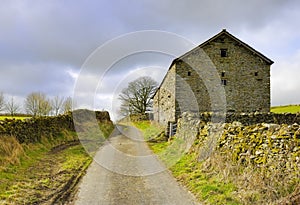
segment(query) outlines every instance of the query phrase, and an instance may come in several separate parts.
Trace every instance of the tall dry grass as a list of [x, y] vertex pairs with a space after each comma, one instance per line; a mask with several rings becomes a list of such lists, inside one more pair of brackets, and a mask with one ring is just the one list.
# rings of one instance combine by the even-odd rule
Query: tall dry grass
[[[235, 194], [238, 199], [244, 204], [250, 205], [255, 204], [294, 204], [293, 200], [286, 200], [287, 196], [294, 190], [299, 189], [299, 179], [295, 179], [295, 176], [291, 173], [285, 172], [284, 168], [280, 169], [276, 169], [272, 172], [266, 172], [263, 167], [258, 167], [250, 163], [241, 162], [233, 163], [231, 159], [230, 153], [225, 153], [216, 152], [205, 161], [202, 166], [202, 171], [209, 175], [217, 175], [225, 182], [232, 182], [236, 185], [237, 189]], [[280, 167], [280, 164], [274, 164], [275, 167]], [[284, 198], [285, 203], [282, 202]], [[298, 191], [296, 194], [299, 195]]]
[[6, 166], [9, 164], [19, 164], [20, 162], [20, 155], [21, 157], [24, 153], [24, 150], [22, 146], [17, 140], [15, 137], [11, 136], [0, 136], [0, 170], [1, 170]]

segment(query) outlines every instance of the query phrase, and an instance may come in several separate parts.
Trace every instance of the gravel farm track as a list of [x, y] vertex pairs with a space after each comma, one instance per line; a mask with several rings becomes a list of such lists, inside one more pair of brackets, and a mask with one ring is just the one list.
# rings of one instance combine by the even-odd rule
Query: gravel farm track
[[70, 204], [81, 205], [138, 205], [142, 204], [157, 205], [190, 205], [199, 204], [193, 195], [180, 185], [171, 175], [168, 170], [161, 163], [144, 142], [138, 130], [129, 126], [118, 125], [104, 145], [99, 150], [95, 156], [93, 162], [88, 169], [86, 174], [82, 179], [78, 187], [78, 192]]

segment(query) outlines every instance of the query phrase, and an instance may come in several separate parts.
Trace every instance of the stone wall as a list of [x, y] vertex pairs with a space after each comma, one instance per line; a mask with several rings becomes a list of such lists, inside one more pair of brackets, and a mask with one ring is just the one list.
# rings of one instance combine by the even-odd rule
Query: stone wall
[[[57, 117], [40, 117], [27, 119], [23, 121], [21, 120], [9, 119], [3, 120], [5, 121], [0, 121], [0, 136], [15, 136], [17, 140], [21, 143], [31, 143], [40, 142], [43, 136], [46, 137], [54, 137], [60, 135], [61, 131], [66, 130], [71, 131], [75, 131], [74, 123], [72, 113], [68, 113], [70, 114], [55, 116]], [[77, 117], [76, 123], [87, 122], [91, 117], [96, 118], [100, 122], [105, 122], [112, 123], [110, 119], [109, 113], [106, 111], [101, 112], [96, 110], [96, 112], [87, 110], [76, 110], [76, 119]]]
[[17, 140], [21, 143], [31, 143], [40, 142], [43, 136], [53, 137], [54, 136], [58, 136], [63, 129], [71, 131], [74, 131], [74, 126], [71, 115], [64, 115], [56, 117], [45, 117], [31, 118], [23, 121], [21, 120], [8, 119], [0, 122], [0, 136], [15, 136]]
[[154, 120], [164, 125], [167, 125], [169, 121], [173, 122], [176, 121], [175, 114], [175, 86], [176, 70], [175, 66], [171, 66], [171, 67], [165, 77], [161, 86], [157, 91], [153, 99], [153, 114]]
[[[185, 113], [178, 121], [178, 129], [176, 137], [184, 140], [187, 144], [191, 144], [190, 140], [193, 139], [195, 146], [192, 148], [197, 150], [199, 162], [206, 159], [214, 152], [217, 151], [232, 157], [233, 162], [237, 162], [241, 164], [249, 165], [249, 163], [263, 169], [268, 174], [277, 171], [283, 174], [287, 173], [291, 175], [296, 179], [299, 179], [300, 175], [300, 125], [297, 123], [299, 119], [297, 114], [288, 114], [284, 115], [270, 114], [272, 116], [281, 121], [280, 124], [266, 123], [262, 123], [257, 116], [248, 117], [251, 121], [251, 118], [256, 119], [258, 123], [247, 123], [243, 124], [236, 121], [237, 119], [229, 118], [235, 122], [219, 123], [204, 122], [196, 116], [192, 114]], [[285, 121], [283, 118], [287, 117]]]
[[[293, 114], [291, 113], [285, 113], [281, 114], [273, 113], [261, 113], [257, 112], [253, 113], [225, 113], [227, 114], [219, 113], [205, 112], [198, 115], [193, 114], [194, 117], [197, 118], [206, 123], [209, 122], [222, 122], [231, 123], [236, 121], [241, 123], [244, 125], [251, 125], [261, 123], [265, 123], [284, 124], [293, 124], [295, 123], [300, 124], [300, 113]], [[182, 115], [182, 116], [186, 115], [186, 113]]]

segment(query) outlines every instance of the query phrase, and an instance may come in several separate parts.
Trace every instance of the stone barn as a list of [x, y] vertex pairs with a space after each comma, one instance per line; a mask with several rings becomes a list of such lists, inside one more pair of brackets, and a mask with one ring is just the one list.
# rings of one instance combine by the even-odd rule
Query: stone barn
[[166, 125], [171, 122], [176, 122], [182, 113], [186, 111], [197, 112], [210, 112], [214, 111], [235, 112], [270, 112], [270, 67], [274, 62], [224, 29], [221, 32], [211, 38], [185, 54], [173, 60], [162, 82], [153, 97], [153, 110], [154, 120]]

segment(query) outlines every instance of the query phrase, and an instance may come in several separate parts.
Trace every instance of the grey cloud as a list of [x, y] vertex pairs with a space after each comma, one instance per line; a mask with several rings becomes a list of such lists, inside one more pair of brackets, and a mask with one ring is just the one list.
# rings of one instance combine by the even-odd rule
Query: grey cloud
[[[99, 45], [110, 38], [116, 31], [118, 27], [116, 24], [113, 24], [113, 19], [105, 8], [105, 2], [95, 5], [95, 2], [82, 2], [74, 3], [74, 1], [61, 1], [55, 0], [53, 1], [38, 1], [33, 3], [30, 1], [11, 1], [5, 5], [1, 6], [0, 11], [0, 26], [1, 30], [0, 39], [0, 44], [9, 46], [10, 51], [5, 53], [8, 57], [25, 59], [35, 61], [50, 61], [62, 62], [72, 64], [78, 67], [82, 64], [87, 56]], [[107, 28], [110, 24], [104, 19], [111, 19], [112, 26], [117, 26], [111, 31], [113, 27]], [[110, 32], [102, 32], [107, 29]]]
[[0, 44], [6, 49], [0, 53], [2, 56], [15, 61], [34, 61], [67, 63], [79, 67], [93, 50], [106, 41], [122, 33], [136, 30], [147, 29], [159, 29], [172, 31], [180, 34], [189, 36], [193, 33], [198, 36], [198, 39], [210, 37], [209, 36], [224, 27], [228, 27], [238, 31], [247, 27], [253, 28], [262, 27], [274, 20], [274, 15], [279, 16], [294, 5], [294, 1], [240, 1], [236, 0], [232, 1], [175, 1], [171, 0], [161, 1], [138, 1], [128, 5], [127, 1], [91, 1], [86, 2], [82, 1], [60, 1], [56, 0], [52, 1], [39, 1], [32, 4], [31, 1], [15, 1], [6, 1], [0, 9], [0, 26], [1, 30], [0, 39]]
[[69, 68], [63, 66], [44, 64], [19, 64], [15, 65], [7, 65], [3, 66], [0, 70], [0, 87], [3, 92], [11, 95], [15, 95], [24, 96], [32, 92], [37, 91], [41, 91], [53, 96], [59, 94], [65, 95], [70, 93], [74, 85], [74, 80], [67, 72]]
[[[299, 59], [296, 58], [281, 64], [284, 58], [294, 54], [299, 48], [300, 34], [299, 15], [300, 3], [296, 0], [258, 0], [248, 1], [232, 0], [228, 1], [214, 0], [207, 1], [191, 0], [182, 1], [172, 0], [159, 1], [155, 0], [129, 1], [117, 0], [88, 1], [56, 0], [47, 1], [17, 0], [2, 0], [0, 10], [0, 90], [11, 95], [24, 96], [33, 91], [40, 90], [50, 95], [71, 95], [75, 81], [67, 71], [71, 70], [78, 74], [81, 66], [94, 50], [108, 41], [122, 34], [147, 29], [170, 31], [190, 39], [198, 45], [224, 28], [225, 28], [275, 61], [272, 78], [272, 103], [284, 103], [291, 95], [299, 90], [299, 86], [293, 79], [290, 90], [281, 90], [277, 83], [282, 83], [281, 76], [289, 76], [289, 74], [280, 72], [281, 68], [296, 74], [299, 65], [292, 65]], [[103, 82], [103, 98], [108, 99], [107, 94], [111, 93], [116, 83], [126, 83], [125, 77], [139, 68], [154, 66], [161, 66], [165, 72], [174, 57], [139, 53], [119, 59], [110, 67]], [[90, 75], [97, 83], [101, 77], [96, 75], [98, 69], [108, 69], [102, 66], [105, 62], [96, 60], [92, 66], [96, 69], [82, 74], [87, 78], [86, 82], [93, 83], [88, 77]], [[120, 48], [117, 46], [107, 54], [107, 60], [110, 61], [118, 52]], [[82, 88], [82, 95], [92, 94], [89, 90], [90, 85], [86, 83]], [[178, 45], [174, 43], [167, 46], [175, 50]], [[293, 95], [293, 102], [300, 99], [297, 95]], [[125, 47], [130, 47], [130, 41], [124, 43]], [[140, 41], [141, 46], [148, 43]]]
[[293, 1], [267, 0], [263, 1], [259, 0], [248, 1], [232, 0], [228, 1], [214, 0], [206, 1], [192, 0], [182, 1], [167, 0], [163, 1], [140, 1], [135, 6], [139, 10], [133, 12], [129, 10], [121, 12], [122, 7], [117, 7], [120, 9], [118, 15], [134, 29], [153, 28], [164, 28], [180, 34], [187, 34], [192, 30], [202, 35], [208, 32], [215, 32], [216, 28], [220, 29], [224, 27], [229, 27], [233, 28], [237, 31], [248, 27], [254, 29], [260, 28], [267, 25], [271, 21], [277, 18], [287, 10], [292, 9], [295, 5], [299, 6], [297, 0]]

